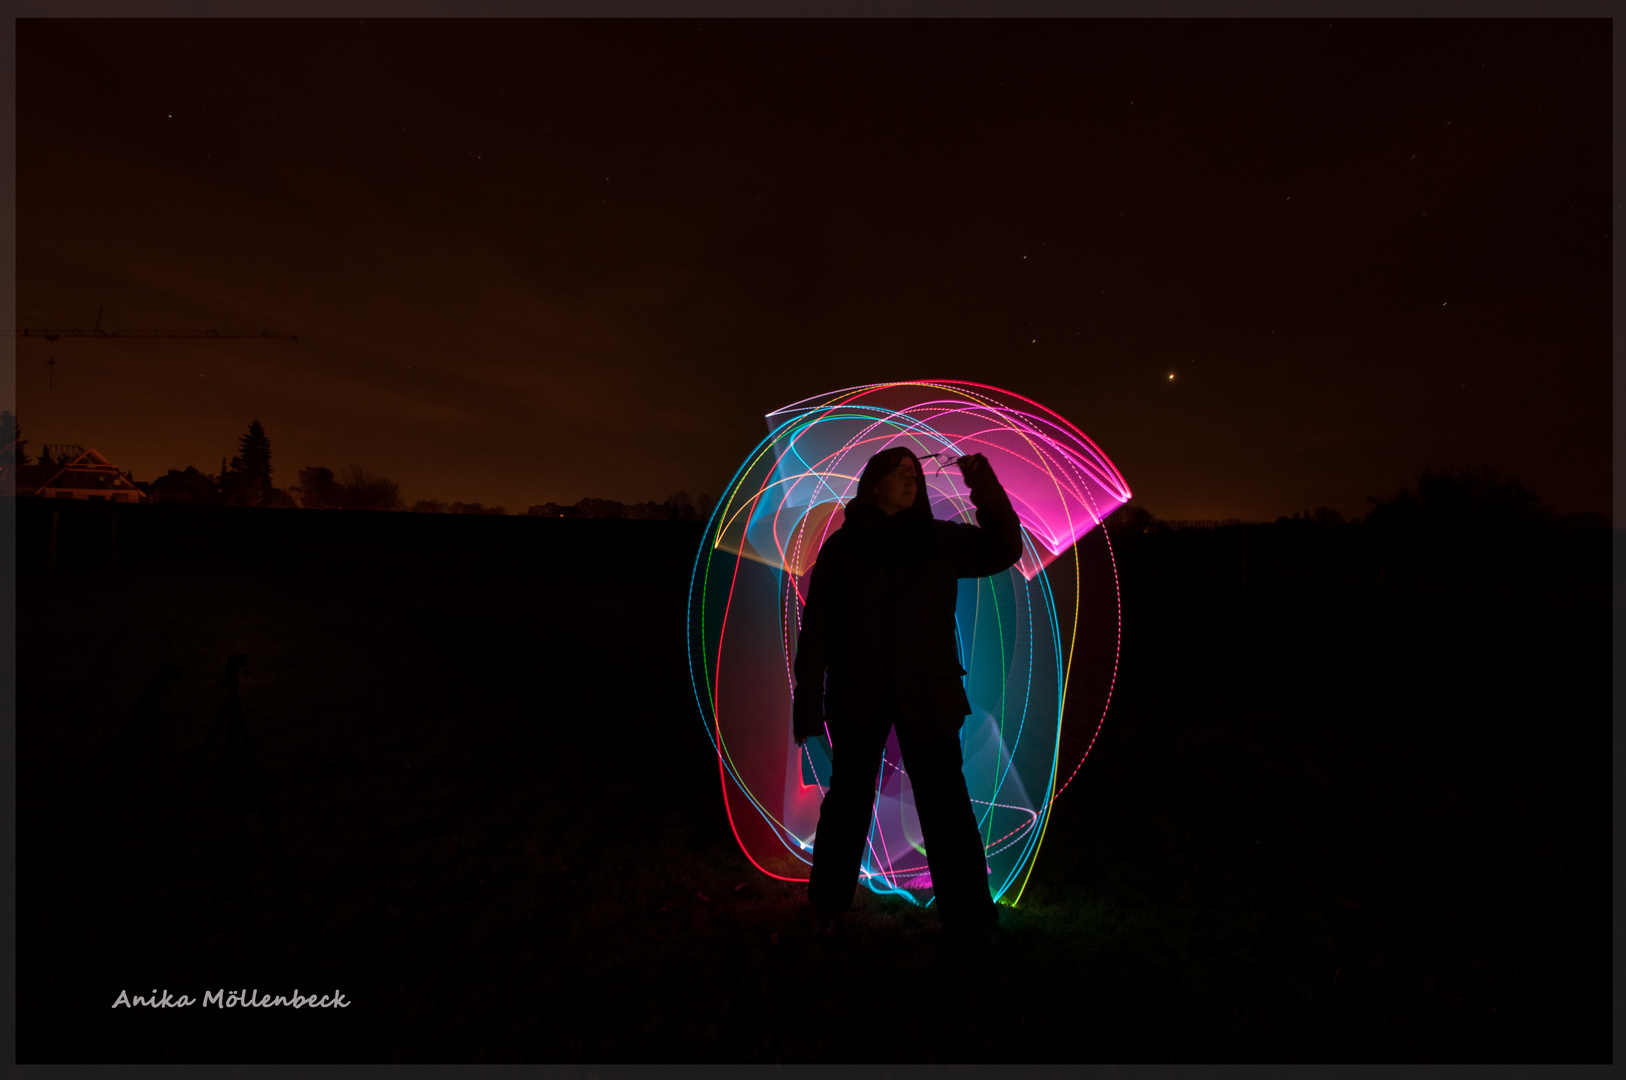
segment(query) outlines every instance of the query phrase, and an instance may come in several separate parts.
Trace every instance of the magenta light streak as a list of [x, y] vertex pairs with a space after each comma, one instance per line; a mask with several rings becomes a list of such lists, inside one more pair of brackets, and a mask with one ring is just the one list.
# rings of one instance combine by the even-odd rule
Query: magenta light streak
[[[927, 492], [935, 517], [972, 522], [975, 513], [958, 470], [940, 462], [973, 453], [985, 455], [1011, 497], [1024, 531], [1024, 557], [1008, 574], [962, 582], [956, 616], [973, 712], [962, 729], [967, 784], [982, 828], [994, 895], [1015, 903], [1029, 876], [1056, 796], [1075, 776], [1098, 736], [1116, 677], [1120, 618], [1115, 562], [1100, 523], [1131, 496], [1119, 470], [1079, 428], [1033, 400], [975, 382], [923, 381], [879, 384], [811, 398], [767, 415], [770, 435], [745, 462], [717, 506], [696, 563], [690, 602], [691, 662], [700, 703], [714, 744], [731, 828], [745, 853], [765, 873], [788, 880], [805, 880], [824, 783], [818, 758], [789, 739], [792, 664], [808, 574], [823, 540], [843, 524], [843, 508], [868, 457], [893, 445], [906, 445], [928, 461]], [[926, 902], [930, 879], [920, 845], [907, 773], [883, 768], [861, 876], [875, 890]], [[1065, 592], [1051, 587], [1058, 559]], [[1075, 721], [1064, 724], [1065, 712], [1083, 709]], [[885, 758], [897, 761], [890, 740]]]

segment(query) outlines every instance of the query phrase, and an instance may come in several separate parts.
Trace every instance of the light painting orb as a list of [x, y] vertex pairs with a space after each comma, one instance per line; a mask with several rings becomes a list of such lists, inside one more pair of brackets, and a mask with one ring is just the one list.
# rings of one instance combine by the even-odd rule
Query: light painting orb
[[[820, 805], [830, 777], [830, 748], [822, 737], [796, 746], [791, 727], [794, 653], [809, 576], [823, 540], [843, 524], [843, 509], [871, 455], [904, 444], [922, 458], [934, 517], [975, 523], [975, 510], [953, 458], [983, 453], [1010, 497], [1023, 528], [1024, 553], [1016, 566], [990, 578], [960, 580], [956, 616], [957, 640], [972, 712], [961, 729], [963, 770], [981, 829], [994, 899], [1017, 903], [1030, 875], [1055, 801], [1075, 776], [1098, 736], [1117, 673], [1121, 621], [1116, 566], [1102, 521], [1132, 495], [1118, 469], [1078, 427], [1034, 401], [986, 385], [948, 380], [874, 384], [811, 398], [767, 414], [769, 434], [743, 463], [716, 505], [699, 549], [691, 580], [688, 635], [691, 675], [715, 756], [729, 822], [744, 853], [763, 872], [786, 881], [808, 879]], [[860, 879], [873, 891], [928, 904], [934, 895], [913, 797], [894, 732], [887, 745]]]

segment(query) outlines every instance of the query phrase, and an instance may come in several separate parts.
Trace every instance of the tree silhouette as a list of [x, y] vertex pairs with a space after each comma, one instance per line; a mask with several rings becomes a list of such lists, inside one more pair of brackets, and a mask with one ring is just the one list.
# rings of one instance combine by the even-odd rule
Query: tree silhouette
[[300, 506], [306, 509], [339, 509], [344, 507], [344, 493], [331, 470], [325, 467], [315, 466], [298, 470], [299, 485], [296, 489]]
[[627, 514], [625, 505], [615, 500], [601, 499], [588, 497], [579, 500], [576, 506], [582, 517], [601, 518], [625, 518]]
[[299, 470], [299, 505], [306, 509], [336, 509], [390, 511], [405, 509], [405, 505], [399, 494], [399, 485], [394, 481], [370, 472], [360, 465], [351, 464], [341, 477], [336, 477], [332, 470], [321, 466], [313, 466]]
[[528, 508], [527, 516], [538, 516], [568, 518], [578, 518], [583, 516], [578, 508], [574, 506], [562, 506], [556, 503], [551, 502], [544, 504], [534, 505]]
[[1418, 478], [1416, 495], [1404, 488], [1391, 499], [1369, 498], [1374, 507], [1363, 522], [1379, 562], [1393, 580], [1427, 580], [1447, 583], [1470, 579], [1499, 579], [1536, 573], [1545, 535], [1552, 527], [1552, 516], [1541, 506], [1538, 496], [1520, 483], [1483, 464], [1477, 470], [1427, 470]]
[[404, 504], [400, 496], [398, 483], [370, 472], [360, 465], [352, 464], [346, 470], [340, 485], [343, 491], [343, 504], [346, 509], [381, 511], [393, 511], [403, 509]]
[[239, 453], [231, 462], [232, 471], [238, 473], [248, 482], [257, 480], [268, 490], [271, 486], [272, 469], [270, 442], [260, 422], [256, 419], [251, 422], [247, 432], [239, 439]]
[[200, 472], [194, 466], [188, 466], [183, 470], [171, 469], [165, 475], [153, 481], [147, 489], [156, 502], [190, 502], [200, 504], [213, 504], [221, 501], [220, 489], [214, 478]]
[[697, 519], [698, 512], [689, 494], [684, 491], [678, 491], [668, 496], [663, 505], [668, 520], [693, 521]]
[[21, 466], [30, 464], [31, 460], [25, 449], [28, 440], [21, 438], [20, 424], [16, 416], [8, 411], [0, 411], [0, 461]]
[[1120, 506], [1106, 517], [1104, 524], [1114, 536], [1120, 533], [1135, 534], [1154, 532], [1159, 528], [1160, 523], [1145, 507], [1127, 503]]
[[271, 446], [263, 427], [257, 419], [252, 421], [246, 433], [239, 440], [239, 453], [227, 463], [223, 463], [220, 475], [220, 485], [227, 502], [234, 505], [253, 506], [288, 505], [288, 496], [272, 487]]

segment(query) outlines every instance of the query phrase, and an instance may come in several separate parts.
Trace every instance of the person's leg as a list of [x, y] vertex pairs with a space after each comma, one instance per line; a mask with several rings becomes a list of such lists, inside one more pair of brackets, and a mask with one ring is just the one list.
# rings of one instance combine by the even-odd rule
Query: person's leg
[[873, 815], [877, 776], [889, 726], [876, 724], [877, 730], [833, 730], [830, 786], [821, 804], [808, 891], [809, 900], [822, 911], [832, 914], [849, 910], [856, 891], [863, 854]]
[[900, 744], [919, 819], [940, 920], [946, 930], [979, 931], [997, 922], [997, 910], [990, 895], [983, 843], [962, 771], [961, 747], [956, 735], [906, 740], [900, 728]]

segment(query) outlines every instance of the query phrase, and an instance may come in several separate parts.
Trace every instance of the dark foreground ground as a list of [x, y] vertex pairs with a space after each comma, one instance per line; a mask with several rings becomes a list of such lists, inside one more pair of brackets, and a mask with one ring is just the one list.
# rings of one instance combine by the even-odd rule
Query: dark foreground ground
[[[18, 1060], [45, 1061], [1258, 1060], [1609, 1061], [1612, 1052], [1610, 609], [1327, 582], [1181, 569], [1130, 543], [1120, 548], [1125, 617], [1122, 674], [1100, 743], [1057, 809], [1032, 883], [996, 951], [960, 953], [938, 939], [933, 914], [863, 893], [840, 941], [812, 940], [796, 928], [797, 890], [755, 873], [733, 843], [686, 670], [683, 609], [698, 525], [136, 507], [61, 515], [56, 567], [49, 566], [46, 515], [21, 508], [18, 601]], [[286, 892], [260, 814], [247, 812], [241, 843], [217, 742], [178, 826], [167, 834], [219, 709], [227, 657], [246, 653], [240, 705], [286, 868]], [[120, 991], [343, 990], [346, 1010], [110, 1009]], [[157, 749], [118, 740], [138, 715], [152, 716]]]

